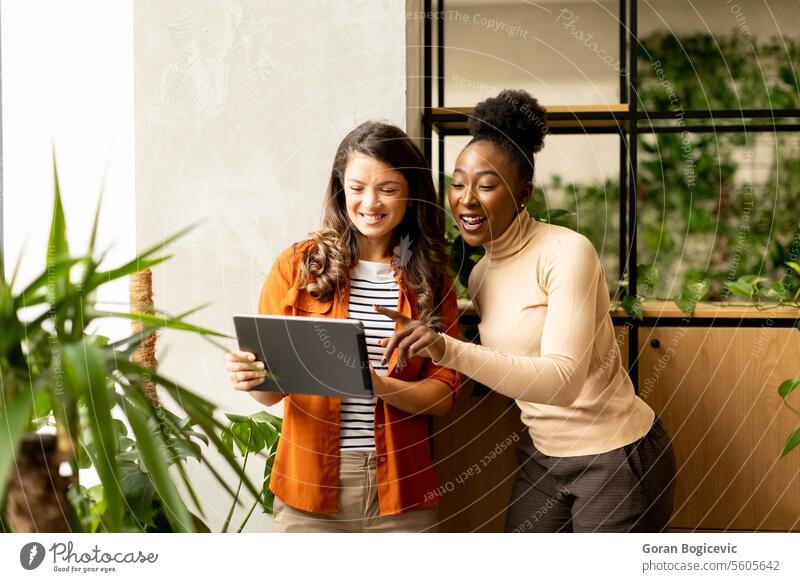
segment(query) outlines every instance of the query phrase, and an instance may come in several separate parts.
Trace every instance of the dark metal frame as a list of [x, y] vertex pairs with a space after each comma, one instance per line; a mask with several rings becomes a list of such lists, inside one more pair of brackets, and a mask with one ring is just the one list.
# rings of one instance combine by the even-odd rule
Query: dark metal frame
[[[679, 133], [685, 131], [697, 133], [762, 132], [800, 132], [800, 109], [691, 110], [680, 112], [683, 119], [709, 120], [705, 123], [678, 126], [652, 123], [664, 120], [677, 120], [674, 111], [639, 111], [638, 86], [638, 0], [619, 0], [619, 61], [628, 65], [621, 67], [619, 81], [620, 103], [629, 105], [627, 112], [597, 112], [555, 113], [548, 115], [548, 120], [596, 121], [601, 120], [618, 122], [605, 127], [556, 127], [549, 129], [552, 134], [618, 134], [620, 138], [619, 197], [619, 275], [621, 280], [628, 273], [628, 288], [625, 292], [635, 296], [637, 289], [637, 216], [638, 138], [640, 134]], [[432, 0], [425, 0], [424, 73], [425, 84], [423, 118], [425, 155], [431, 160], [433, 139], [436, 133], [439, 166], [438, 180], [440, 195], [444, 196], [445, 174], [443, 166], [445, 136], [468, 135], [466, 128], [449, 128], [440, 125], [449, 122], [464, 122], [466, 116], [455, 111], [434, 114], [432, 88], [434, 73], [432, 52], [436, 51], [437, 104], [439, 108], [445, 108], [444, 0], [437, 0], [437, 34], [434, 40], [431, 22], [427, 16], [432, 10]], [[700, 327], [789, 328], [797, 326], [800, 318], [775, 318], [645, 317], [641, 320], [628, 316], [613, 316], [614, 324], [629, 326], [628, 356], [630, 377], [636, 387], [638, 376], [638, 331], [640, 327]]]

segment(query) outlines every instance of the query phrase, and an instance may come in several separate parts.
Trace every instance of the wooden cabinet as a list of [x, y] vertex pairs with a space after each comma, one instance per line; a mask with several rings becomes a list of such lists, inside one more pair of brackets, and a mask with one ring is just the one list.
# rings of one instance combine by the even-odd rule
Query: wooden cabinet
[[491, 391], [476, 389], [471, 380], [462, 389], [453, 410], [446, 417], [433, 417], [433, 444], [434, 460], [444, 496], [440, 509], [440, 532], [499, 532], [503, 530], [506, 509], [517, 469], [516, 448], [524, 429], [516, 402]]
[[800, 531], [800, 455], [797, 451], [781, 459], [780, 454], [787, 437], [798, 426], [798, 418], [783, 405], [777, 389], [782, 380], [800, 374], [800, 332], [786, 329], [653, 328], [640, 330], [639, 394], [661, 416], [672, 437], [678, 471], [672, 527], [682, 529], [755, 530]]
[[[764, 328], [682, 327], [642, 327], [639, 331], [639, 394], [661, 416], [672, 437], [678, 471], [672, 529], [689, 530], [800, 531], [800, 451], [779, 457], [789, 433], [797, 427], [799, 419], [784, 406], [776, 390], [782, 380], [800, 374], [800, 334], [796, 329], [771, 327], [768, 322]], [[441, 531], [502, 531], [504, 515], [516, 469], [516, 440], [511, 446], [497, 447], [509, 437], [524, 430], [514, 401], [493, 393], [474, 393], [472, 384], [465, 386], [453, 411], [448, 416], [434, 419], [433, 451], [438, 473], [446, 495], [442, 508]], [[796, 312], [758, 312], [750, 308], [747, 317], [797, 317]], [[719, 308], [712, 313], [719, 317], [741, 317], [743, 313]], [[622, 341], [623, 360], [627, 360], [627, 333], [616, 334]], [[481, 462], [492, 450], [500, 450], [485, 467]], [[701, 316], [708, 316], [714, 306], [702, 306]]]

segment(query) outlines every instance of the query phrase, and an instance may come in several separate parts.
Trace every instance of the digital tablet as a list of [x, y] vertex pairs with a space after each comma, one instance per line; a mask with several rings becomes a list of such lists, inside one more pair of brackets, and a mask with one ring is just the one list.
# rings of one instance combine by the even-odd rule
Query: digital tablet
[[360, 321], [345, 319], [260, 315], [234, 314], [234, 324], [240, 350], [254, 353], [258, 361], [264, 362], [269, 372], [265, 381], [253, 390], [279, 392], [286, 394], [308, 394], [338, 397], [373, 397], [373, 391], [364, 328]]

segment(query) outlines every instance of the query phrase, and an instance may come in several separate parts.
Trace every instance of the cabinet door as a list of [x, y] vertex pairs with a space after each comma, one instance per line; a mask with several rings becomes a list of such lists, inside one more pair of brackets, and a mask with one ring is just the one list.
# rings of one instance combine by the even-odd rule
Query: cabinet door
[[505, 514], [517, 468], [515, 451], [524, 430], [519, 410], [513, 400], [479, 387], [476, 391], [474, 382], [470, 381], [464, 386], [452, 412], [443, 417], [433, 417], [433, 453], [436, 470], [445, 498], [440, 504], [440, 532], [503, 532]]
[[672, 437], [678, 471], [672, 527], [678, 529], [761, 530], [800, 531], [800, 450], [781, 458], [780, 454], [787, 437], [798, 425], [798, 418], [782, 404], [777, 388], [783, 380], [800, 374], [800, 333], [792, 329], [758, 328], [644, 328], [640, 329], [639, 395], [661, 416]]

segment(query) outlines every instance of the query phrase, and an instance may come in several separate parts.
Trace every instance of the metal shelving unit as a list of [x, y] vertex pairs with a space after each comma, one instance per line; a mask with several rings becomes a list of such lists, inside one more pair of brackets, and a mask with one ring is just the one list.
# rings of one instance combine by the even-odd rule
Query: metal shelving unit
[[[637, 263], [637, 210], [638, 138], [640, 134], [676, 133], [685, 131], [697, 133], [758, 132], [800, 132], [800, 109], [689, 110], [681, 112], [682, 118], [699, 121], [679, 126], [663, 123], [677, 118], [674, 111], [640, 111], [638, 95], [638, 67], [629, 65], [638, 62], [638, 0], [618, 0], [619, 37], [619, 62], [629, 64], [621, 68], [619, 79], [620, 104], [545, 107], [549, 134], [611, 134], [619, 136], [620, 157], [619, 174], [619, 279], [627, 274], [629, 283], [626, 293], [636, 295]], [[445, 176], [443, 169], [445, 137], [468, 135], [466, 122], [472, 111], [472, 107], [445, 107], [445, 41], [444, 18], [437, 18], [437, 33], [434, 38], [430, 19], [425, 19], [424, 88], [423, 126], [425, 133], [425, 154], [432, 160], [432, 149], [435, 141], [440, 169], [438, 179], [440, 196], [444, 194]], [[636, 387], [638, 376], [638, 332], [640, 327], [761, 327], [788, 328], [796, 326], [799, 320], [790, 316], [771, 319], [767, 325], [765, 318], [749, 317], [652, 317], [645, 314], [642, 320], [623, 315], [613, 316], [614, 324], [629, 326], [628, 356], [630, 377]], [[437, 105], [433, 105], [433, 79], [437, 82]], [[431, 14], [433, 1], [425, 0], [425, 14]], [[444, 0], [437, 0], [437, 12], [444, 14]], [[432, 67], [435, 52], [437, 68]]]

